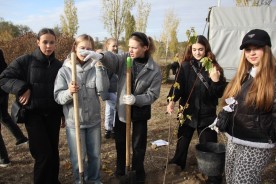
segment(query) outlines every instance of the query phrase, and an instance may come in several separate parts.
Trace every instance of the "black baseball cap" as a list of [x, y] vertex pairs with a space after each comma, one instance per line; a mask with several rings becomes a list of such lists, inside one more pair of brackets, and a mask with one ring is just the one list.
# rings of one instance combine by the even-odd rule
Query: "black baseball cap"
[[242, 50], [249, 45], [260, 46], [258, 47], [263, 47], [267, 45], [270, 47], [271, 47], [271, 40], [269, 35], [266, 31], [259, 29], [254, 29], [250, 31], [244, 36], [244, 37], [242, 41], [242, 45], [240, 46], [240, 50]]

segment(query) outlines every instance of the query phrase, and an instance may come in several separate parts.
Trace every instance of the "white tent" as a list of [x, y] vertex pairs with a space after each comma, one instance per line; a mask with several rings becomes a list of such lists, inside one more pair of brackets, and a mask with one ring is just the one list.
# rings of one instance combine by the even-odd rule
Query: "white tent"
[[229, 80], [233, 77], [237, 69], [239, 62], [241, 54], [239, 48], [241, 44], [243, 36], [252, 29], [262, 29], [267, 31], [271, 38], [272, 50], [275, 57], [276, 55], [276, 7], [270, 6], [262, 6], [258, 7], [214, 7], [210, 10], [209, 21], [209, 30], [208, 37], [212, 50], [216, 56], [217, 60], [224, 70], [226, 78]]

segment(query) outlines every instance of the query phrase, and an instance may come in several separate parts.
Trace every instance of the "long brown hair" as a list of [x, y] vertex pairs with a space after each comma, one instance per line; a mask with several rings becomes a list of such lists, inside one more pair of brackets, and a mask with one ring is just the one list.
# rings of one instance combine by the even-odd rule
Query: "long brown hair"
[[195, 58], [193, 57], [192, 52], [192, 45], [198, 43], [204, 46], [205, 50], [205, 56], [203, 57], [207, 57], [211, 59], [214, 66], [219, 70], [221, 74], [221, 78], [224, 78], [224, 74], [223, 70], [219, 64], [218, 63], [215, 56], [212, 51], [209, 42], [206, 38], [206, 37], [202, 35], [198, 35], [196, 38], [196, 39], [195, 43], [188, 45], [185, 52], [183, 56], [183, 60], [182, 62], [188, 61], [188, 62]]
[[[253, 81], [247, 93], [245, 101], [246, 105], [250, 106], [254, 106], [258, 109], [268, 111], [271, 109], [273, 103], [274, 93], [275, 69], [275, 63], [276, 61], [269, 46], [263, 47], [264, 53], [262, 60], [259, 64], [257, 73], [253, 80]], [[243, 50], [238, 69], [236, 74], [225, 89], [224, 94], [222, 98], [222, 103], [225, 104], [225, 99], [231, 97], [235, 97], [240, 92], [242, 83], [248, 74], [249, 70], [252, 68], [252, 64], [248, 62], [245, 56], [244, 50]]]
[[207, 39], [202, 35], [198, 35], [196, 38], [196, 39], [195, 43], [188, 45], [188, 47], [187, 47], [185, 55], [183, 56], [183, 60], [186, 61], [191, 61], [189, 60], [193, 59], [192, 50], [192, 45], [198, 43], [204, 46], [205, 50], [205, 57], [209, 57], [210, 59], [215, 60], [215, 55], [212, 53], [210, 45]]

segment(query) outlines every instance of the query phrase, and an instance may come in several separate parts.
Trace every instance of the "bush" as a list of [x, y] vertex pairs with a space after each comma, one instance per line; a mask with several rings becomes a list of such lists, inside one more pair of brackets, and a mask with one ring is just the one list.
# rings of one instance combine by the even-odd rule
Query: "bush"
[[[6, 61], [8, 65], [10, 63], [18, 57], [25, 54], [29, 54], [33, 52], [37, 46], [36, 41], [36, 35], [33, 33], [28, 33], [20, 37], [15, 38], [10, 41], [0, 41], [0, 48], [3, 50]], [[56, 56], [60, 61], [64, 61], [70, 52], [74, 41], [74, 38], [67, 37], [63, 36], [58, 36], [57, 41], [55, 53]], [[168, 82], [169, 72], [170, 68], [170, 64], [161, 64], [159, 63], [161, 68], [162, 76], [162, 82], [164, 83]]]
[[[20, 37], [15, 38], [9, 41], [0, 41], [0, 48], [3, 50], [6, 61], [8, 65], [10, 63], [18, 57], [25, 54], [29, 54], [33, 52], [37, 46], [36, 41], [36, 35], [33, 33], [28, 33]], [[61, 36], [57, 38], [57, 43], [55, 52], [56, 56], [60, 61], [64, 61], [67, 56], [70, 53], [74, 40], [75, 39], [68, 37]]]
[[170, 83], [173, 81], [169, 81], [169, 76], [170, 72], [171, 64], [165, 64], [167, 65], [164, 64], [162, 65], [160, 65], [162, 76], [162, 83]]

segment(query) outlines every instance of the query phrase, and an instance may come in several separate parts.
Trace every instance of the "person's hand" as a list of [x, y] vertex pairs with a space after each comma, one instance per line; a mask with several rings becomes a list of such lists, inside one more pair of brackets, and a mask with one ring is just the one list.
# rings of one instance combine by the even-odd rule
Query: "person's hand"
[[71, 82], [68, 86], [69, 92], [70, 90], [71, 95], [73, 95], [73, 93], [77, 93], [79, 90], [79, 86], [77, 85], [73, 82]]
[[171, 115], [174, 110], [174, 108], [175, 102], [172, 101], [171, 100], [167, 106], [167, 113], [169, 113]]
[[212, 124], [208, 126], [210, 129], [216, 131], [218, 134], [219, 132], [219, 130], [217, 126], [216, 125], [218, 118], [216, 118]]
[[218, 82], [220, 78], [220, 74], [219, 70], [216, 70], [218, 69], [214, 66], [211, 70], [209, 74], [210, 77], [213, 82]]
[[86, 61], [92, 58], [93, 59], [98, 61], [102, 59], [103, 55], [95, 52], [95, 51], [88, 50], [82, 49], [80, 49], [79, 54], [85, 57], [83, 61]]
[[98, 61], [97, 61], [95, 65], [97, 67], [103, 67], [102, 63]]
[[19, 103], [23, 105], [26, 105], [29, 101], [30, 96], [31, 92], [30, 89], [26, 90], [19, 98]]
[[123, 103], [129, 105], [133, 105], [134, 104], [136, 100], [135, 96], [131, 94], [132, 95], [124, 95], [123, 98]]

